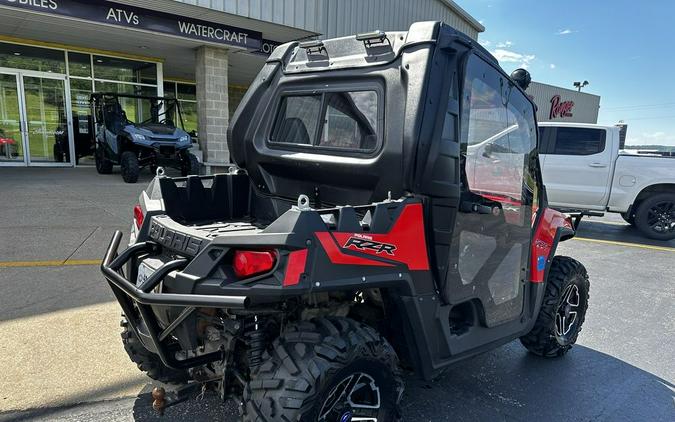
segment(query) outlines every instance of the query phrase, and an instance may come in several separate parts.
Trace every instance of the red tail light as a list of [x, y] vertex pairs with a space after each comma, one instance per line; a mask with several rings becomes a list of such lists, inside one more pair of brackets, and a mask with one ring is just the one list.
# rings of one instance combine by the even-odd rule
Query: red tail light
[[276, 257], [275, 252], [265, 251], [236, 251], [234, 255], [233, 264], [235, 275], [240, 279], [246, 278], [271, 271], [275, 265]]
[[137, 228], [140, 229], [143, 223], [144, 219], [144, 214], [142, 209], [140, 205], [136, 205], [133, 209], [134, 218], [135, 222]]

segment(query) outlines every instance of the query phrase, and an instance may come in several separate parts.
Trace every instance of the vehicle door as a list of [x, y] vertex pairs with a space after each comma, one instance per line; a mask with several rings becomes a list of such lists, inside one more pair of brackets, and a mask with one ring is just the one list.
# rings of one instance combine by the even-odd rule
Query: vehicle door
[[547, 192], [549, 203], [552, 207], [589, 209], [594, 210], [605, 210], [608, 200], [613, 151], [612, 140], [605, 129], [599, 128], [569, 127], [547, 127], [545, 147], [542, 152], [545, 157], [542, 161], [542, 173]]
[[[446, 300], [453, 306], [471, 302], [480, 309], [477, 313], [483, 327], [460, 336], [465, 339], [471, 337], [473, 332], [484, 340], [505, 337], [517, 331], [523, 308], [528, 276], [528, 262], [534, 201], [538, 200], [536, 141], [537, 137], [533, 105], [517, 87], [501, 72], [478, 56], [471, 56], [468, 60], [462, 100], [462, 131], [461, 136], [462, 180], [460, 208], [453, 234], [448, 274], [445, 287]], [[454, 353], [461, 353], [463, 348], [470, 349], [472, 341], [458, 341]], [[515, 322], [506, 327], [502, 324]]]

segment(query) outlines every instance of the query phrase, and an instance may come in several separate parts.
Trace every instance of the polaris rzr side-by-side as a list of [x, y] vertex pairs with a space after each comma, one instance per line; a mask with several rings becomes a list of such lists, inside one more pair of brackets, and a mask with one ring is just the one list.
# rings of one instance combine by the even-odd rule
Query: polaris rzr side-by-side
[[[539, 166], [534, 104], [481, 45], [441, 22], [414, 23], [407, 32], [376, 32], [330, 40], [285, 43], [272, 53], [235, 112], [228, 133], [230, 151], [237, 168], [226, 174], [177, 178], [155, 177], [134, 209], [130, 246], [118, 252], [123, 233], [115, 232], [101, 268], [124, 313], [122, 341], [131, 359], [153, 379], [191, 386], [209, 386], [239, 402], [243, 421], [397, 421], [403, 389], [402, 370], [409, 370], [430, 381], [451, 364], [517, 339], [532, 353], [548, 358], [565, 355], [576, 341], [587, 310], [589, 283], [586, 271], [577, 260], [555, 255], [558, 242], [574, 237], [575, 227], [567, 216], [548, 208]], [[158, 408], [177, 398], [158, 388], [154, 395]]]
[[[153, 175], [159, 166], [178, 168], [183, 176], [199, 174], [200, 165], [197, 158], [188, 151], [192, 146], [191, 136], [184, 130], [180, 105], [177, 99], [138, 95], [111, 93], [93, 93], [91, 97], [92, 114], [95, 119], [95, 161], [97, 171], [102, 174], [110, 174], [114, 165], [119, 163], [124, 181], [128, 183], [136, 183], [141, 168], [148, 166]], [[138, 124], [130, 120], [119, 99], [134, 110], [134, 115], [141, 120]], [[179, 119], [180, 127], [175, 126], [174, 115]]]

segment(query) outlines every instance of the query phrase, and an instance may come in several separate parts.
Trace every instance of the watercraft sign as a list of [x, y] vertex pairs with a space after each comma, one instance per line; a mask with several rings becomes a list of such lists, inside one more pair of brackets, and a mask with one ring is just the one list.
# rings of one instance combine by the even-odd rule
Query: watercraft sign
[[102, 0], [0, 0], [1, 5], [35, 11], [51, 15], [56, 15], [113, 25], [167, 34], [214, 43], [237, 46], [256, 51], [261, 51], [263, 47], [262, 33], [252, 30], [214, 23], [151, 10]]

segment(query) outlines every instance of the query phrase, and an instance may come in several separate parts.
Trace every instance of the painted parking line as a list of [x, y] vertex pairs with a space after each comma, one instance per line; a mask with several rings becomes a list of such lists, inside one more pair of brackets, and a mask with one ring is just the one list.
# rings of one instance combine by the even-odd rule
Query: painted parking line
[[587, 242], [604, 244], [618, 246], [625, 246], [658, 251], [669, 252], [675, 253], [675, 248], [671, 247], [665, 247], [627, 242], [606, 240], [586, 238], [582, 237], [575, 237], [571, 240], [575, 240]]
[[6, 261], [4, 262], [0, 261], [0, 268], [19, 268], [42, 267], [52, 267], [75, 266], [92, 266], [101, 264], [101, 259], [96, 260], [90, 259], [88, 260], [54, 260], [32, 261]]

